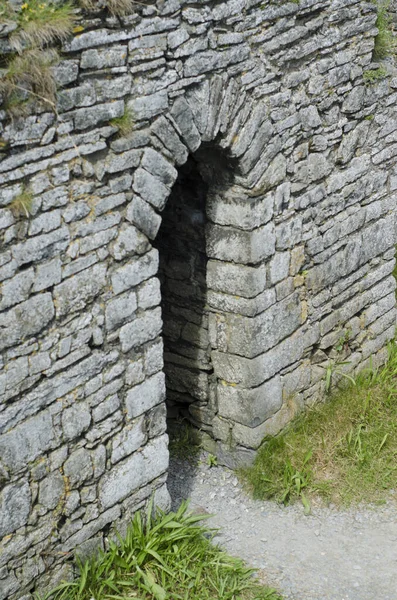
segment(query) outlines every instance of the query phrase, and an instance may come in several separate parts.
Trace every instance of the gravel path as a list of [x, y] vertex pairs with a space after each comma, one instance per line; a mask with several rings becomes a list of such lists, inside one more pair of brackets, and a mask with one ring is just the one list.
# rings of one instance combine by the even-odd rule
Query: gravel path
[[397, 600], [397, 506], [394, 499], [382, 507], [362, 507], [341, 511], [334, 508], [313, 508], [311, 516], [305, 516], [300, 505], [282, 507], [273, 502], [252, 500], [245, 494], [233, 472], [223, 467], [208, 467], [203, 454], [197, 466], [179, 459], [172, 458], [168, 485], [175, 509], [184, 498], [189, 498], [191, 509], [210, 513], [214, 515], [208, 523], [221, 529], [215, 540], [233, 555], [240, 556], [249, 564], [258, 569], [264, 582], [278, 589], [287, 600]]

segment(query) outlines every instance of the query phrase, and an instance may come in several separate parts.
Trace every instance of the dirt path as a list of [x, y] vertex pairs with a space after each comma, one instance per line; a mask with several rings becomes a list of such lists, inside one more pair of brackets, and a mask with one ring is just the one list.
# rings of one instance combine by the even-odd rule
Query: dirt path
[[358, 508], [341, 511], [331, 508], [314, 508], [311, 516], [304, 516], [302, 506], [281, 507], [272, 502], [252, 501], [242, 490], [234, 473], [222, 467], [209, 468], [203, 461], [196, 466], [174, 458], [171, 463], [169, 487], [175, 509], [183, 498], [190, 498], [191, 508], [203, 510], [214, 515], [210, 521], [210, 525], [221, 529], [216, 541], [232, 554], [242, 557], [250, 565], [260, 570], [266, 583], [277, 588], [287, 600], [397, 600], [397, 504], [392, 497], [390, 503], [376, 508]]

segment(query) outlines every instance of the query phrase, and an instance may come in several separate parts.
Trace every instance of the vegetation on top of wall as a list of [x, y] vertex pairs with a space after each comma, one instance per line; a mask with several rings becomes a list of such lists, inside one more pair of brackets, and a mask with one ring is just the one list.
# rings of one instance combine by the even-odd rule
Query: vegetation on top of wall
[[[136, 0], [66, 0], [59, 2], [48, 0], [28, 0], [17, 7], [6, 0], [0, 0], [0, 16], [16, 26], [9, 39], [13, 53], [6, 57], [6, 68], [0, 79], [0, 91], [6, 108], [11, 116], [17, 116], [28, 114], [33, 103], [40, 101], [55, 109], [56, 86], [51, 68], [60, 60], [57, 50], [48, 47], [65, 40], [75, 32], [83, 30], [81, 26], [76, 26], [78, 17], [75, 9], [80, 8], [87, 11], [108, 10], [113, 16], [124, 16], [133, 12], [137, 4]], [[127, 126], [127, 119], [120, 124], [120, 129]]]
[[346, 505], [363, 501], [383, 503], [390, 497], [390, 490], [397, 489], [397, 468], [395, 458], [397, 454], [397, 345], [395, 341], [389, 344], [389, 357], [386, 365], [378, 369], [370, 368], [361, 373], [353, 383], [346, 385], [335, 391], [329, 402], [317, 405], [300, 416], [280, 435], [264, 442], [253, 466], [242, 473], [243, 478], [256, 498], [274, 498], [283, 503], [301, 499], [307, 511], [310, 510], [310, 501], [319, 497], [324, 500]]
[[260, 584], [253, 576], [254, 571], [246, 567], [241, 560], [230, 556], [211, 543], [211, 531], [200, 524], [204, 516], [187, 513], [187, 504], [183, 503], [177, 512], [166, 515], [161, 511], [153, 518], [151, 503], [145, 519], [140, 512], [136, 513], [125, 537], [109, 543], [109, 549], [83, 564], [79, 563], [80, 574], [75, 581], [64, 583], [45, 596], [45, 600], [97, 600], [137, 598], [144, 600], [163, 600], [170, 598], [205, 600], [282, 600], [276, 591]]
[[379, 0], [377, 3], [377, 17], [375, 25], [378, 29], [378, 33], [375, 38], [374, 55], [374, 59], [383, 59], [393, 54], [396, 49], [396, 43], [393, 30], [392, 21], [389, 9], [390, 5], [390, 0]]

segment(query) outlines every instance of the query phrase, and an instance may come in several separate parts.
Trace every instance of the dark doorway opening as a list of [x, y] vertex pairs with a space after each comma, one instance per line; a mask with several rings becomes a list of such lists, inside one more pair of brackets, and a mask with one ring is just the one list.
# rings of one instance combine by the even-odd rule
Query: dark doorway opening
[[162, 215], [163, 219], [156, 242], [160, 258], [159, 278], [161, 283], [164, 350], [164, 368], [166, 379], [168, 416], [171, 430], [176, 420], [187, 419], [198, 428], [210, 432], [215, 412], [215, 384], [211, 360], [211, 352], [208, 327], [208, 310], [206, 306], [206, 267], [207, 263], [205, 230], [206, 224], [206, 202], [208, 187], [200, 172], [200, 164], [192, 155], [179, 170], [179, 174]]

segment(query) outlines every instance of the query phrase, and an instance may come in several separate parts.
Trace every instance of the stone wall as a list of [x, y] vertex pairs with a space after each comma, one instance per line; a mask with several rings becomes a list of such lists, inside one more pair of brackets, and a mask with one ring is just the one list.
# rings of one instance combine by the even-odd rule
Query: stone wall
[[[45, 587], [68, 575], [75, 548], [85, 555], [104, 544], [115, 526], [122, 530], [129, 518], [154, 492], [156, 502], [167, 508], [166, 474], [168, 465], [159, 258], [161, 252], [166, 371], [170, 400], [206, 432], [205, 442], [229, 465], [250, 460], [265, 435], [277, 433], [298, 410], [324, 396], [324, 373], [330, 362], [348, 361], [350, 370], [385, 360], [385, 344], [393, 337], [395, 325], [394, 268], [397, 133], [396, 102], [397, 81], [392, 74], [378, 81], [373, 61], [375, 5], [357, 0], [305, 0], [295, 3], [250, 0], [170, 1], [138, 7], [136, 14], [119, 20], [102, 12], [82, 16], [84, 31], [63, 45], [63, 61], [54, 69], [60, 88], [56, 115], [38, 107], [36, 115], [12, 120], [0, 111], [2, 140], [10, 146], [0, 155], [0, 540], [0, 598], [28, 598], [35, 585]], [[133, 116], [134, 131], [122, 136], [112, 121], [126, 112]], [[34, 194], [29, 216], [17, 214], [22, 191]], [[172, 191], [171, 204], [158, 237], [162, 212]], [[7, 53], [7, 36], [0, 43]]]

